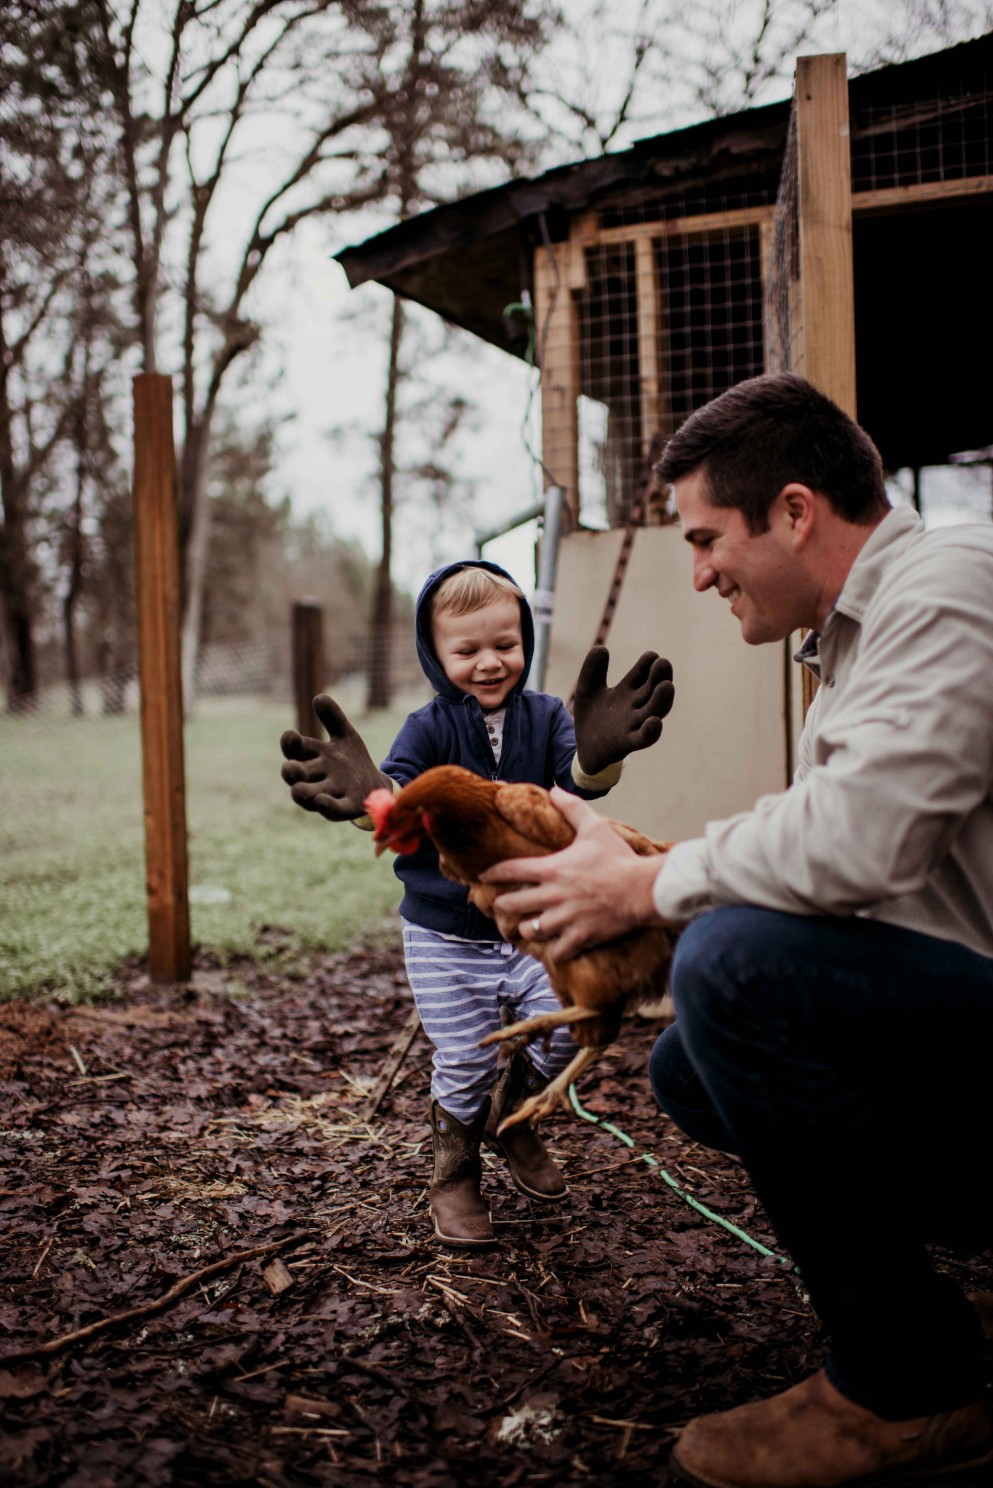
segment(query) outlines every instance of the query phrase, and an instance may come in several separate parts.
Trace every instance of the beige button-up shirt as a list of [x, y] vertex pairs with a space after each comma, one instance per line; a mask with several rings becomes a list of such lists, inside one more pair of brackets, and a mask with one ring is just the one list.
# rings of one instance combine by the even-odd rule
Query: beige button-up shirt
[[798, 914], [863, 915], [964, 944], [993, 957], [993, 526], [965, 525], [926, 532], [915, 512], [894, 508], [874, 531], [854, 563], [821, 636], [809, 635], [801, 657], [822, 680], [801, 735], [794, 784], [786, 791], [761, 798], [752, 811], [707, 825], [704, 836], [681, 843], [669, 856], [655, 883], [654, 900], [663, 918], [680, 924], [713, 907], [748, 903]]

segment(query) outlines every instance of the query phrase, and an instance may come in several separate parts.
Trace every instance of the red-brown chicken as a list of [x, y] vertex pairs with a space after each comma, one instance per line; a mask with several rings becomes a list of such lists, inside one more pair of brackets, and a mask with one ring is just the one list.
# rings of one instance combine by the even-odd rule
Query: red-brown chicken
[[[555, 961], [545, 942], [527, 938], [527, 924], [494, 911], [494, 900], [515, 886], [481, 884], [479, 878], [484, 869], [506, 859], [544, 855], [565, 848], [574, 838], [574, 830], [552, 803], [547, 791], [534, 784], [490, 781], [457, 766], [440, 766], [429, 770], [393, 795], [385, 789], [372, 792], [364, 803], [376, 826], [377, 851], [414, 852], [426, 835], [435, 843], [444, 875], [468, 886], [470, 901], [495, 920], [502, 936], [542, 962], [563, 1009], [501, 1029], [483, 1042], [502, 1042], [507, 1054], [567, 1023], [581, 1048], [575, 1059], [542, 1093], [523, 1103], [500, 1128], [528, 1119], [536, 1121], [553, 1111], [573, 1080], [594, 1062], [600, 1050], [616, 1037], [624, 1009], [658, 999], [665, 987], [675, 937], [664, 928], [636, 930], [567, 961]], [[663, 852], [668, 844], [655, 842], [624, 824], [611, 820], [610, 825], [639, 855]]]

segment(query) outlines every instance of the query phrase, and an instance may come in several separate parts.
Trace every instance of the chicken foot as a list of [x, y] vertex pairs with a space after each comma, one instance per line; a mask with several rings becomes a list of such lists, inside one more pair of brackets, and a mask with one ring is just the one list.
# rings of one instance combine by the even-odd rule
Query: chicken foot
[[[568, 1111], [567, 1092], [570, 1084], [595, 1061], [601, 1052], [600, 1048], [581, 1048], [567, 1067], [541, 1091], [524, 1102], [499, 1125], [497, 1134], [522, 1121], [537, 1122], [554, 1112], [559, 1103]], [[572, 1006], [507, 1026], [489, 1035], [481, 1041], [481, 1047], [494, 1043], [502, 1044], [502, 1052], [512, 1053], [541, 1036], [549, 1034], [557, 1027], [601, 1016], [595, 1010]]]
[[513, 1125], [525, 1121], [535, 1124], [554, 1112], [559, 1104], [568, 1111], [570, 1106], [567, 1094], [570, 1085], [589, 1067], [597, 1060], [602, 1051], [598, 1048], [581, 1048], [569, 1065], [540, 1092], [524, 1101], [515, 1111], [502, 1121], [497, 1129], [497, 1135]]
[[480, 1048], [497, 1042], [502, 1046], [501, 1053], [508, 1058], [538, 1038], [550, 1035], [557, 1027], [591, 1019], [601, 1015], [596, 1011], [576, 1005], [565, 1007], [502, 1027], [480, 1041]]

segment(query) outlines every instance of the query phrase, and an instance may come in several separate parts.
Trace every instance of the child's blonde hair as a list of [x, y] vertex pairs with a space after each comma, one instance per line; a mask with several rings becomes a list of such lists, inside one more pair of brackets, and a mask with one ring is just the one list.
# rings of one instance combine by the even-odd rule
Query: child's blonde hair
[[474, 612], [506, 595], [511, 595], [520, 600], [525, 598], [523, 593], [513, 581], [504, 576], [479, 567], [467, 566], [460, 569], [445, 579], [432, 596], [431, 607], [431, 618], [440, 613], [450, 613], [457, 617]]

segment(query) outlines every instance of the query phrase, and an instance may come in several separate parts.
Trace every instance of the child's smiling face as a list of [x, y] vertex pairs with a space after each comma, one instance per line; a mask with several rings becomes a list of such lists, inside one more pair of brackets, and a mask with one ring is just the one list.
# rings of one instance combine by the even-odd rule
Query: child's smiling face
[[509, 594], [466, 614], [456, 616], [448, 610], [432, 615], [432, 637], [436, 655], [448, 679], [462, 691], [476, 698], [483, 709], [491, 710], [501, 706], [517, 684], [524, 671], [525, 663], [519, 602]]

